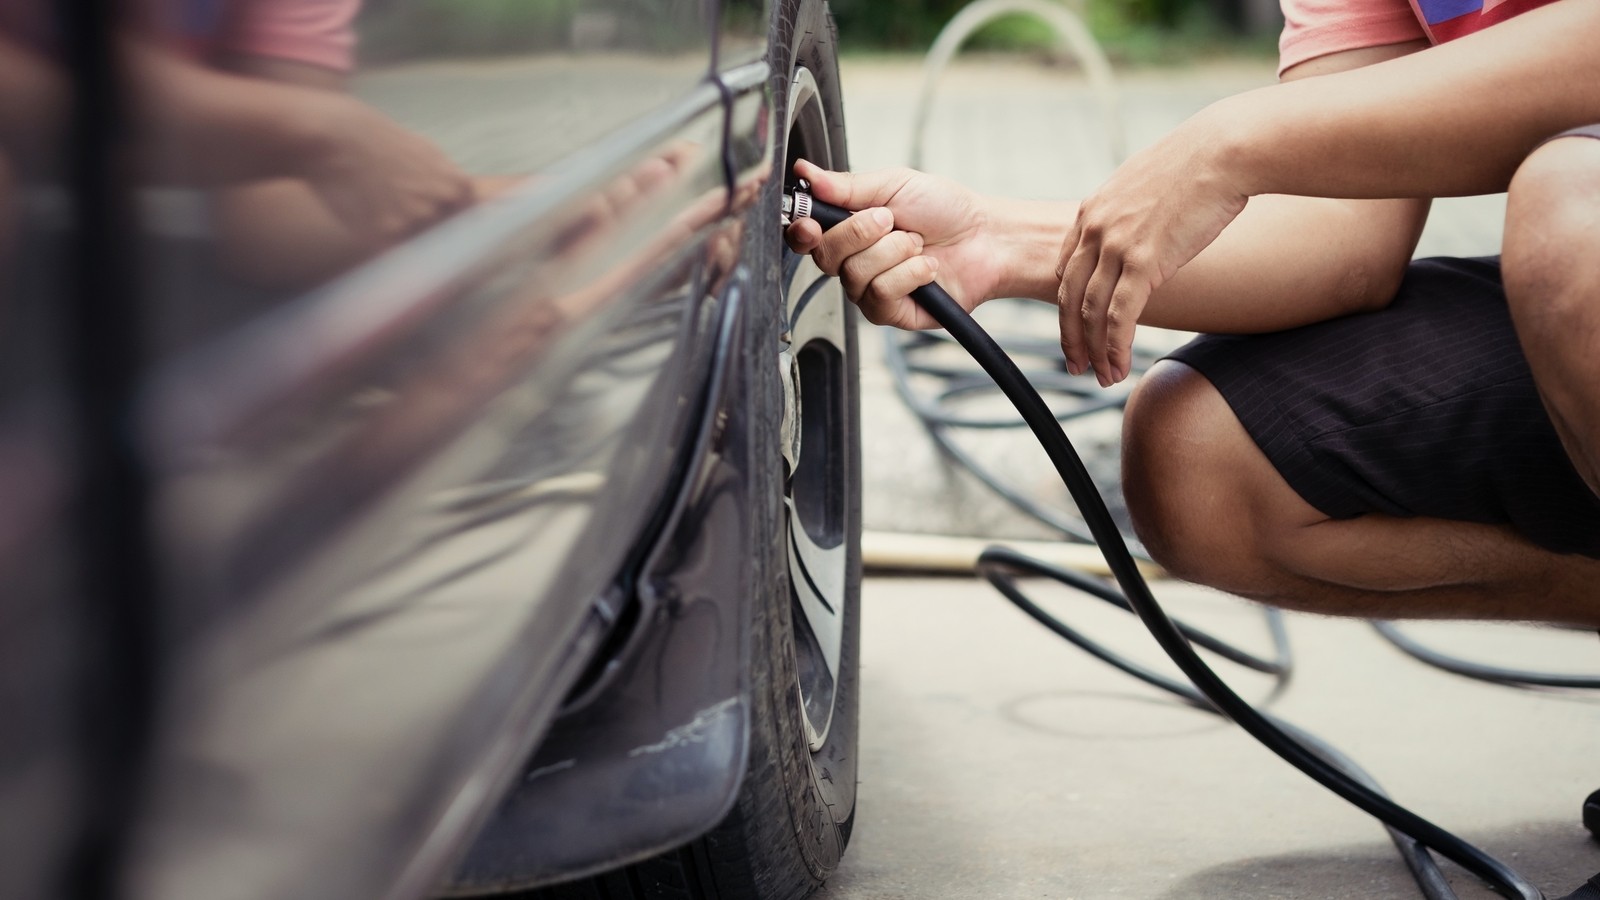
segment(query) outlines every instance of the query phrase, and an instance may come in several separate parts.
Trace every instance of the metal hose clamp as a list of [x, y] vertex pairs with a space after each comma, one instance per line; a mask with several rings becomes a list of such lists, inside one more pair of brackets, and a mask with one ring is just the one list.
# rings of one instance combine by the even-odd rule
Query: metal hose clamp
[[790, 194], [784, 196], [782, 218], [784, 226], [789, 225], [798, 220], [811, 217], [812, 211], [812, 198], [810, 194], [810, 183], [804, 179], [800, 179]]

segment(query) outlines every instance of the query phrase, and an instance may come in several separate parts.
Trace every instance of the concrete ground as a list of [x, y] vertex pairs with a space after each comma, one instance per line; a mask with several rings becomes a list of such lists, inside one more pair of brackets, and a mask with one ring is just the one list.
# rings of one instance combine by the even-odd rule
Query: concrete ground
[[[1050, 636], [973, 578], [904, 578], [875, 574], [864, 587], [862, 778], [853, 848], [821, 900], [1154, 897], [1352, 898], [1416, 896], [1408, 876], [1380, 828], [1233, 729], [1156, 694]], [[1429, 670], [1400, 656], [1359, 623], [1292, 617], [1290, 627], [1300, 666], [1293, 686], [1273, 710], [1355, 756], [1401, 801], [1495, 852], [1559, 897], [1600, 869], [1600, 850], [1578, 823], [1580, 801], [1600, 783], [1600, 698], [1496, 688]], [[1045, 197], [1080, 196], [1110, 170], [1102, 127], [1092, 93], [1070, 72], [991, 61], [959, 64], [944, 80], [931, 123], [924, 166], [989, 191]], [[971, 535], [1049, 536], [1051, 532], [1004, 507], [942, 461], [894, 392], [882, 362], [878, 331], [864, 327], [862, 374], [867, 526], [879, 530]], [[857, 170], [905, 162], [920, 72], [913, 61], [846, 60], [842, 68], [853, 164]], [[1133, 147], [1142, 146], [1213, 99], [1272, 80], [1263, 63], [1125, 76], [1121, 91]], [[1600, 641], [1592, 634], [1486, 626], [1430, 625], [1414, 629], [1445, 647], [1500, 663], [1600, 672]], [[1438, 203], [1418, 255], [1495, 253], [1503, 201], [1483, 198]], [[1164, 582], [1156, 590], [1180, 614], [1265, 650], [1260, 615], [1243, 601]], [[983, 436], [970, 447], [1030, 490], [1054, 491], [1043, 457], [1021, 433]], [[1100, 605], [1046, 591], [1069, 618], [1153, 661], [1158, 655], [1135, 622]], [[1096, 472], [1115, 472], [1115, 416], [1074, 434]], [[1224, 671], [1246, 697], [1261, 698], [1270, 686], [1257, 674]], [[1463, 897], [1491, 896], [1463, 875], [1456, 880]], [[1042, 325], [1020, 312], [1019, 327], [1049, 332], [1052, 311]]]
[[[1402, 898], [1418, 894], [1380, 826], [1284, 764], [1237, 729], [1172, 701], [1084, 655], [1023, 617], [986, 585], [972, 580], [877, 577], [864, 590], [860, 785], [855, 836], [846, 861], [818, 900], [898, 900], [1079, 898]], [[1600, 784], [1600, 698], [1484, 686], [1425, 668], [1392, 651], [1361, 623], [1295, 617], [1288, 624], [1299, 665], [1293, 685], [1272, 711], [1325, 739], [1357, 760], [1401, 802], [1499, 856], [1535, 880], [1550, 897], [1563, 896], [1600, 869], [1600, 849], [1578, 823], [1581, 801]], [[1600, 672], [1600, 640], [1593, 634], [1515, 628], [1434, 624], [1412, 632], [1480, 660]], [[1156, 585], [1173, 612], [1266, 653], [1262, 619], [1244, 602], [1184, 586]], [[1138, 624], [1110, 607], [1040, 588], [1064, 617], [1153, 663], [1160, 658]], [[1260, 699], [1271, 686], [1264, 676], [1223, 667], [1223, 675], [1247, 698]], [[1462, 898], [1494, 896], [1452, 868]]]

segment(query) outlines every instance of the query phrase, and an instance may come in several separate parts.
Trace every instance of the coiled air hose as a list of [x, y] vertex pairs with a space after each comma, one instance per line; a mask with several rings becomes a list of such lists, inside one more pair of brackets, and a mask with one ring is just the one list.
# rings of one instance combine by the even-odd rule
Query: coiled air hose
[[[1260, 712], [1238, 696], [1201, 659], [1191, 645], [1191, 640], [1251, 668], [1285, 677], [1284, 667], [1237, 651], [1169, 618], [1154, 598], [1103, 499], [1050, 408], [999, 345], [936, 282], [916, 289], [911, 296], [988, 373], [1039, 441], [1074, 500], [1120, 591], [1082, 575], [1050, 567], [1004, 548], [990, 548], [980, 559], [980, 572], [1022, 610], [1063, 637], [1133, 676], [1235, 722], [1262, 744], [1319, 783], [1385, 824], [1424, 895], [1432, 900], [1453, 900], [1456, 896], [1428, 850], [1439, 853], [1483, 880], [1500, 895], [1521, 900], [1545, 900], [1540, 890], [1510, 866], [1389, 799], [1366, 773], [1331, 747], [1293, 725]], [[1033, 604], [1017, 587], [1012, 576], [1019, 573], [1049, 576], [1134, 612], [1193, 686], [1185, 685], [1120, 659]], [[848, 219], [852, 212], [813, 199], [804, 180], [784, 193], [784, 221], [811, 217], [825, 230]], [[1574, 898], [1600, 897], [1590, 885], [1570, 896]], [[1281, 631], [1275, 629], [1275, 640], [1282, 651]]]

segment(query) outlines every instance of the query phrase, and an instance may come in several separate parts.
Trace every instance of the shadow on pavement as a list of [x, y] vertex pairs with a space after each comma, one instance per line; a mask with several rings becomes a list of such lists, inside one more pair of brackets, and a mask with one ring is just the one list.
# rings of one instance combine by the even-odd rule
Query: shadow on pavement
[[[1379, 836], [1369, 843], [1333, 847], [1323, 851], [1241, 859], [1197, 872], [1172, 885], [1161, 897], [1168, 900], [1233, 897], [1267, 900], [1274, 897], [1301, 900], [1347, 900], [1420, 896], [1403, 862], [1387, 840]], [[1577, 810], [1582, 798], [1574, 798], [1574, 814], [1572, 820], [1520, 823], [1497, 830], [1466, 833], [1462, 836], [1502, 859], [1534, 881], [1549, 898], [1564, 897], [1600, 869], [1600, 849], [1578, 821]], [[1447, 862], [1442, 864], [1461, 900], [1498, 897], [1468, 873]]]

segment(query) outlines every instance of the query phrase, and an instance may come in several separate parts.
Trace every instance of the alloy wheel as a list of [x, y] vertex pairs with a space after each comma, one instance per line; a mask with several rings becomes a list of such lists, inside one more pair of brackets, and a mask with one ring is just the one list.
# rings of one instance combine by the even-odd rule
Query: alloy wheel
[[[810, 258], [784, 250], [783, 283], [786, 316], [778, 357], [785, 399], [782, 429], [786, 476], [787, 544], [799, 693], [811, 750], [821, 750], [831, 724], [839, 676], [848, 588], [847, 503], [854, 474], [848, 458], [849, 421], [846, 330], [853, 325], [846, 314], [846, 299], [838, 280], [824, 274]], [[820, 162], [831, 160], [826, 117], [816, 83], [808, 69], [800, 68], [790, 83], [787, 174], [798, 156]]]

